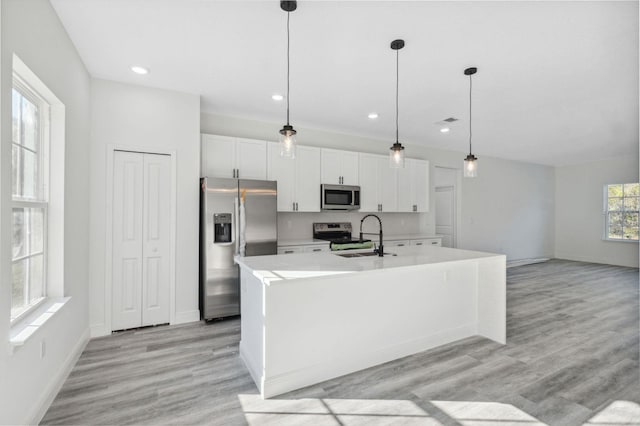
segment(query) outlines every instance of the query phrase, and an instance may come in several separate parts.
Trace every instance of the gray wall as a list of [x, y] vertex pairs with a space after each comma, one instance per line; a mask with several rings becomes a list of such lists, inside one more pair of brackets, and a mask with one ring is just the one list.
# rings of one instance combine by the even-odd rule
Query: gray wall
[[556, 168], [556, 256], [560, 258], [583, 261], [638, 267], [638, 242], [619, 242], [603, 240], [604, 232], [604, 185], [609, 184], [638, 182], [638, 150], [623, 158], [608, 159], [592, 163]]
[[[88, 337], [89, 318], [88, 289], [89, 239], [89, 197], [90, 81], [89, 75], [48, 0], [2, 0], [1, 5], [1, 94], [1, 142], [0, 159], [1, 180], [0, 193], [1, 219], [0, 233], [2, 244], [0, 251], [0, 338], [2, 342], [0, 353], [0, 424], [24, 424], [37, 422], [61, 383], [74, 360], [74, 354], [81, 350]], [[64, 104], [66, 112], [64, 250], [64, 295], [72, 297], [69, 302], [12, 355], [8, 353], [11, 281], [11, 213], [9, 205], [11, 194], [11, 112], [12, 56], [14, 52]], [[46, 356], [40, 358], [40, 342], [46, 342]]]
[[[554, 255], [554, 196], [555, 176], [553, 167], [489, 158], [476, 153], [480, 159], [479, 177], [474, 179], [462, 179], [458, 247], [507, 254], [509, 260], [549, 257]], [[271, 123], [203, 113], [201, 117], [201, 132], [274, 141], [281, 123]], [[391, 142], [333, 133], [315, 129], [297, 128], [299, 144], [381, 154], [387, 155]], [[426, 148], [417, 144], [405, 143], [407, 157], [430, 160], [432, 184], [434, 166], [440, 166], [461, 169], [464, 153]], [[432, 187], [430, 212], [419, 216], [417, 221], [409, 214], [386, 214], [384, 220], [406, 216], [405, 226], [394, 225], [395, 233], [404, 233], [403, 228], [412, 232], [435, 233], [434, 196]], [[291, 229], [310, 229], [312, 221], [336, 219], [335, 213], [303, 214], [292, 213], [283, 215], [279, 223], [280, 228], [290, 225]], [[345, 219], [349, 220], [351, 214], [345, 214]]]

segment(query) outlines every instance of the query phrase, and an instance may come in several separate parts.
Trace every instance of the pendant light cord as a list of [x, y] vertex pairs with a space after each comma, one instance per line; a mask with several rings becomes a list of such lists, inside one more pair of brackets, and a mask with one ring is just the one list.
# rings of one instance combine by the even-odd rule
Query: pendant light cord
[[290, 88], [289, 89], [290, 83], [290, 30], [289, 26], [290, 16], [290, 12], [287, 12], [287, 125], [290, 125], [289, 120], [289, 108], [290, 102], [289, 98], [290, 98], [289, 94]]
[[469, 75], [470, 81], [469, 102], [469, 139], [470, 153], [468, 154], [472, 155], [472, 77], [473, 76]]
[[399, 126], [398, 114], [399, 106], [398, 108], [399, 100], [399, 94], [398, 96], [399, 90], [399, 49], [397, 49], [396, 52], [397, 57], [396, 64], [396, 71], [397, 75], [396, 84], [396, 143], [400, 142], [399, 141], [399, 132], [398, 130]]

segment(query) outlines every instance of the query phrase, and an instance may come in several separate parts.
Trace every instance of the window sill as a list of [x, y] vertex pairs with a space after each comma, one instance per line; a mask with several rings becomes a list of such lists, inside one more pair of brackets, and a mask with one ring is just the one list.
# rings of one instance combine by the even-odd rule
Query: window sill
[[11, 325], [10, 332], [10, 341], [9, 339], [11, 353], [15, 352], [16, 349], [22, 346], [48, 321], [72, 298], [65, 297], [63, 298], [51, 298], [47, 299], [36, 309], [27, 315], [22, 319]]
[[638, 240], [622, 239], [617, 239], [603, 238], [602, 240], [606, 242], [614, 242], [629, 243], [633, 243], [637, 244], [639, 242]]

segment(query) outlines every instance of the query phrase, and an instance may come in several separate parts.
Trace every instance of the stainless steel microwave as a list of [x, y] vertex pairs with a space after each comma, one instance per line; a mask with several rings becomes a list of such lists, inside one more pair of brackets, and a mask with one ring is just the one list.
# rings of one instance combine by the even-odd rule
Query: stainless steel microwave
[[321, 184], [321, 210], [356, 210], [360, 209], [360, 186], [339, 185]]

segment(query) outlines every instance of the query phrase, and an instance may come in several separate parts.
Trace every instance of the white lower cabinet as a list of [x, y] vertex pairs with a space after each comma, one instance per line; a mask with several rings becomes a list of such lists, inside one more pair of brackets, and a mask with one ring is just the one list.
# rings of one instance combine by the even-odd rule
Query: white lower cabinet
[[400, 247], [409, 246], [411, 245], [410, 241], [406, 240], [400, 240], [398, 241], [391, 241], [385, 242], [383, 241], [385, 246], [390, 247]]
[[430, 245], [437, 246], [441, 246], [442, 242], [441, 238], [434, 238], [430, 239], [414, 240], [411, 241], [411, 245], [417, 246]]
[[302, 246], [284, 246], [282, 247], [278, 247], [277, 252], [277, 254], [286, 254], [303, 253], [304, 251], [304, 247]]
[[268, 179], [278, 181], [278, 212], [320, 212], [320, 148], [305, 146], [298, 146], [296, 150], [296, 158], [292, 160], [280, 156], [280, 150], [277, 143], [268, 143]]
[[280, 254], [308, 253], [321, 252], [330, 252], [329, 244], [314, 244], [312, 245], [279, 246], [277, 253]]

